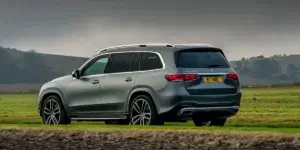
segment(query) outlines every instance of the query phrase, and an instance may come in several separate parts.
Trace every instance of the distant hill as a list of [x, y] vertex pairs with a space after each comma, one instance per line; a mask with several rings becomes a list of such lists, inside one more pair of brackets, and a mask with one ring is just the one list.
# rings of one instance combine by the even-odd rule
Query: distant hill
[[21, 83], [23, 84], [34, 83], [34, 84], [46, 82], [53, 78], [71, 73], [74, 69], [79, 67], [87, 58], [85, 58], [66, 56], [54, 55], [37, 53], [33, 51], [27, 52], [22, 51], [14, 49], [4, 48], [0, 47], [0, 84], [14, 84]]
[[[46, 54], [38, 53], [34, 51], [29, 51], [27, 52], [14, 49], [0, 47], [0, 91], [4, 91], [6, 90], [11, 91], [15, 89], [18, 91], [24, 89], [28, 89], [33, 90], [38, 88], [43, 83], [57, 77], [69, 74], [87, 60], [87, 58]], [[248, 58], [244, 58], [238, 61], [230, 61], [231, 65], [239, 74], [243, 85], [273, 84], [300, 82], [300, 55], [276, 55], [271, 57], [265, 58], [264, 56], [260, 56]]]

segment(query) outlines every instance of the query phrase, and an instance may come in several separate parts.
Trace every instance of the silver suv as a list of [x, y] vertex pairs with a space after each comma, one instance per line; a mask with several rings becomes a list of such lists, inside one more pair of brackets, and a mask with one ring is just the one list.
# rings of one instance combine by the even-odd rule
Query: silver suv
[[55, 79], [43, 85], [40, 90], [38, 102], [38, 111], [45, 124], [70, 124], [71, 120], [84, 121], [105, 121], [106, 124], [161, 125], [165, 122], [185, 122], [192, 119], [196, 126], [201, 126], [205, 125], [214, 126], [223, 126], [228, 118], [236, 114], [239, 109], [241, 97], [239, 78], [238, 74], [231, 68], [222, 50], [207, 44], [183, 44], [179, 45], [163, 44], [148, 44], [140, 45], [128, 45], [108, 48], [99, 52], [70, 75]]

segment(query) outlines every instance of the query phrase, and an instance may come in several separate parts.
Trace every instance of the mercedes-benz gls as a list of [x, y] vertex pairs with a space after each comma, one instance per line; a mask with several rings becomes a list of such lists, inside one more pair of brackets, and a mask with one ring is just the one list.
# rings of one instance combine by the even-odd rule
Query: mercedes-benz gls
[[45, 124], [70, 124], [71, 120], [84, 121], [104, 121], [108, 124], [156, 125], [161, 125], [165, 122], [184, 122], [192, 119], [196, 126], [201, 126], [205, 125], [214, 126], [223, 126], [228, 118], [234, 115], [239, 111], [241, 96], [239, 77], [237, 73], [231, 68], [222, 50], [207, 44], [183, 44], [179, 45], [163, 44], [137, 44], [135, 45], [127, 45], [108, 48], [99, 52], [70, 75], [58, 78], [44, 84], [40, 90], [38, 102], [38, 110], [42, 119]]

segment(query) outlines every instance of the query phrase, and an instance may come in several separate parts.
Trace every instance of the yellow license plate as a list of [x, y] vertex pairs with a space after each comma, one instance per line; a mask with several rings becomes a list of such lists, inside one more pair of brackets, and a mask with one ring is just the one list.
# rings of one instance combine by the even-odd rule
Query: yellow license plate
[[222, 77], [218, 76], [215, 76], [211, 77], [204, 77], [203, 80], [205, 83], [218, 83], [222, 82]]

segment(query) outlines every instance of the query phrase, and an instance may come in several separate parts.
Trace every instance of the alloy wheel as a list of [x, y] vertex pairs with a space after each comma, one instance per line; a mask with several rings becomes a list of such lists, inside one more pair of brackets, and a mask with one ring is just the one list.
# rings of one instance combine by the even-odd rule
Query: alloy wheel
[[133, 125], [137, 125], [139, 124], [144, 126], [148, 126], [150, 124], [152, 115], [151, 114], [151, 108], [148, 102], [144, 99], [137, 99], [132, 106], [131, 111], [131, 124]]
[[59, 124], [61, 116], [61, 110], [60, 106], [56, 100], [52, 99], [51, 99], [47, 101], [45, 105], [43, 110], [44, 120], [45, 124], [49, 124], [54, 125]]

